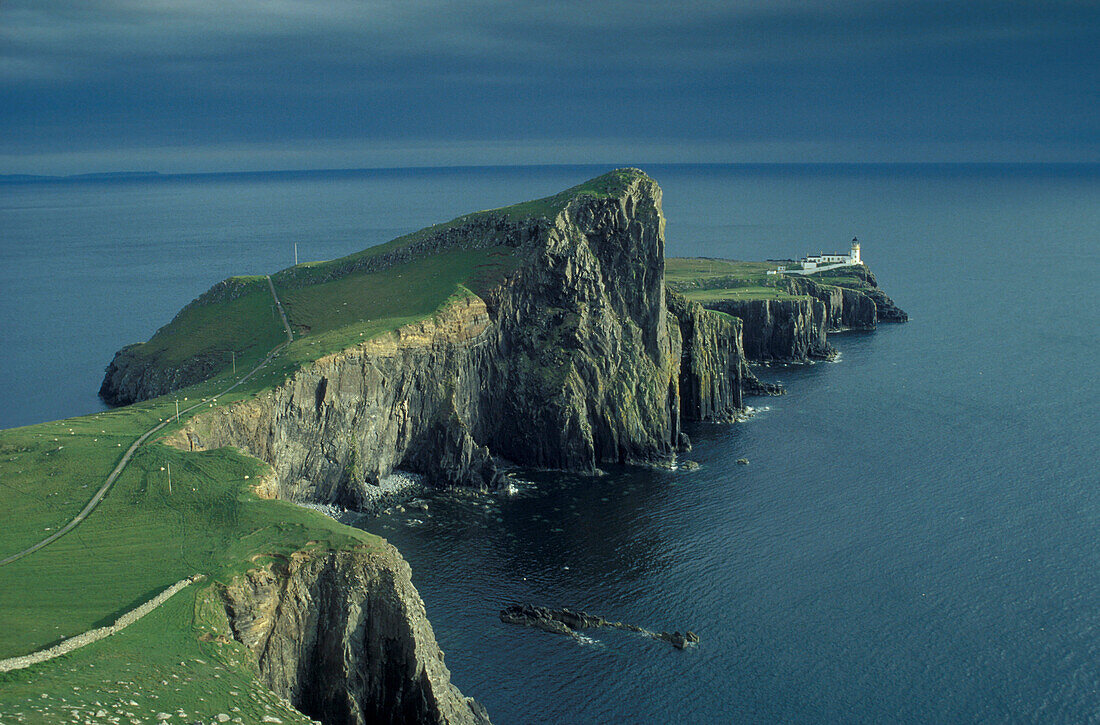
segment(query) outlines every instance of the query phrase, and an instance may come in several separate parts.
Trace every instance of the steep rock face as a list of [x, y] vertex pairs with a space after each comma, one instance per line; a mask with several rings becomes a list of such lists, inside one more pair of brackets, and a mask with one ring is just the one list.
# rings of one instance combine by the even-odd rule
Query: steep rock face
[[895, 305], [894, 301], [881, 290], [873, 273], [866, 266], [861, 265], [849, 268], [849, 273], [854, 279], [853, 288], [870, 298], [876, 306], [878, 320], [886, 322], [905, 322], [909, 319], [907, 314]]
[[826, 339], [828, 321], [826, 304], [814, 298], [785, 300], [724, 300], [708, 303], [708, 307], [742, 319], [742, 337], [744, 353], [749, 360], [760, 361], [802, 361], [812, 358], [823, 358], [834, 354]]
[[748, 388], [755, 390], [759, 383], [749, 370], [742, 347], [742, 323], [740, 319], [704, 309], [699, 303], [690, 301], [681, 294], [669, 291], [667, 295], [670, 320], [674, 322], [679, 333], [681, 357], [679, 369], [679, 385], [680, 407], [686, 420], [732, 420], [743, 407], [743, 389]]
[[149, 365], [146, 360], [134, 354], [141, 344], [128, 345], [117, 352], [107, 368], [98, 395], [109, 405], [126, 405], [160, 395], [204, 380], [215, 372], [213, 364], [202, 360], [191, 361], [181, 366], [167, 367], [157, 367]]
[[861, 289], [834, 285], [821, 284], [809, 277], [786, 276], [784, 280], [786, 292], [797, 295], [808, 295], [825, 304], [827, 330], [833, 331], [844, 329], [875, 329], [878, 317], [877, 308], [872, 298]]
[[[670, 456], [681, 442], [681, 419], [729, 419], [739, 407], [745, 368], [737, 323], [682, 303], [667, 305], [663, 279], [664, 243], [660, 188], [638, 171], [620, 193], [607, 197], [580, 196], [551, 219], [530, 220], [493, 240], [514, 243], [524, 262], [506, 281], [480, 298], [467, 297], [431, 319], [316, 361], [265, 396], [196, 417], [171, 439], [177, 446], [199, 450], [233, 445], [271, 464], [276, 472], [275, 490], [282, 499], [356, 504], [371, 497], [371, 487], [397, 467], [420, 472], [428, 482], [491, 486], [498, 480], [498, 458], [538, 467], [594, 472], [599, 464], [650, 461]], [[478, 243], [478, 230], [464, 232], [461, 225], [447, 230], [448, 238]]]
[[261, 397], [198, 416], [168, 442], [194, 451], [231, 445], [272, 465], [275, 471], [274, 491], [283, 499], [357, 505], [368, 497], [363, 490], [402, 464], [425, 475], [430, 482], [456, 482], [479, 486], [491, 485], [496, 473], [487, 450], [472, 439], [464, 418], [482, 404], [488, 356], [490, 320], [484, 302], [471, 296], [454, 304], [437, 317], [403, 328], [393, 335], [380, 338], [323, 358], [297, 372], [287, 382]]
[[385, 544], [381, 550], [297, 553], [282, 565], [247, 572], [224, 588], [223, 599], [231, 631], [255, 655], [263, 682], [304, 713], [329, 725], [364, 725], [368, 723], [423, 723], [457, 725], [488, 724], [484, 708], [461, 694], [451, 681], [420, 598], [411, 583], [409, 567], [391, 546]]
[[872, 296], [861, 291], [842, 287], [834, 288], [840, 291], [842, 296], [842, 304], [840, 320], [841, 326], [853, 329], [875, 329], [878, 321], [878, 307]]

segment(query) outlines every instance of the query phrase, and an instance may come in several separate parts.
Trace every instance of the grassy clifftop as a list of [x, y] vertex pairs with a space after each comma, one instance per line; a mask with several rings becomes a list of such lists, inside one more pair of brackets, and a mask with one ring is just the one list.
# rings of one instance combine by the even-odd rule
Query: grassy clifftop
[[[184, 577], [202, 573], [208, 579], [184, 590], [159, 609], [121, 633], [60, 658], [28, 669], [0, 674], [0, 722], [59, 722], [76, 709], [96, 723], [99, 710], [127, 720], [153, 721], [158, 713], [180, 711], [208, 718], [223, 712], [255, 723], [268, 713], [288, 723], [310, 721], [284, 706], [256, 680], [251, 655], [233, 639], [217, 615], [216, 587], [246, 569], [279, 560], [298, 550], [377, 549], [381, 540], [316, 513], [284, 502], [257, 499], [250, 488], [267, 474], [267, 465], [229, 449], [192, 454], [152, 442], [139, 449], [106, 498], [78, 528], [43, 549], [0, 568], [0, 658], [27, 654], [111, 621]], [[128, 445], [141, 433], [175, 410], [171, 401], [157, 400], [108, 412], [0, 432], [0, 506], [5, 512], [0, 559], [23, 549], [69, 521], [100, 485]]]
[[[207, 582], [184, 589], [159, 609], [121, 633], [47, 663], [0, 675], [0, 722], [56, 722], [78, 711], [87, 721], [152, 721], [163, 711], [179, 722], [226, 713], [252, 723], [269, 713], [288, 723], [304, 721], [258, 683], [252, 657], [217, 620], [216, 587], [245, 570], [306, 550], [377, 550], [381, 540], [293, 504], [257, 498], [251, 487], [270, 472], [266, 464], [227, 448], [195, 454], [163, 445], [153, 440], [139, 448], [102, 502], [80, 526], [48, 546], [0, 568], [0, 659], [25, 654], [109, 622], [188, 575], [204, 574]], [[619, 193], [642, 172], [629, 170], [610, 173], [548, 198], [462, 217], [337, 260], [296, 266], [271, 277], [294, 333], [294, 341], [231, 393], [222, 392], [286, 339], [266, 276], [235, 277], [220, 283], [190, 304], [149, 340], [123, 352], [165, 369], [199, 361], [203, 380], [167, 395], [94, 415], [0, 431], [0, 507], [6, 514], [0, 537], [0, 560], [49, 536], [84, 507], [135, 439], [182, 408], [199, 403], [198, 411], [216, 415], [221, 406], [261, 394], [311, 360], [431, 316], [456, 298], [483, 293], [502, 280], [523, 262], [511, 236], [550, 220], [580, 196], [607, 197]], [[459, 243], [418, 254], [393, 254], [461, 228], [471, 228], [478, 244]], [[171, 422], [154, 438], [170, 435], [187, 421]], [[361, 263], [385, 258], [385, 265]]]
[[[274, 287], [283, 303], [296, 338], [282, 359], [296, 366], [433, 315], [457, 297], [482, 293], [500, 282], [521, 264], [519, 242], [565, 209], [571, 202], [582, 197], [605, 198], [619, 194], [643, 172], [627, 169], [608, 173], [555, 195], [502, 208], [468, 214], [334, 260], [300, 264], [271, 275]], [[128, 346], [115, 362], [153, 371], [185, 384], [211, 378], [231, 368], [235, 358], [238, 370], [256, 362], [281, 340], [282, 329], [265, 277], [230, 277], [185, 307], [169, 324], [159, 330], [148, 342]], [[104, 393], [111, 400], [110, 386], [105, 382]]]
[[776, 266], [766, 262], [756, 262], [703, 258], [668, 258], [666, 262], [666, 283], [670, 288], [683, 294], [690, 299], [704, 304], [722, 300], [738, 300], [761, 299], [773, 300], [794, 299], [805, 299], [805, 295], [791, 294], [784, 278], [766, 274]]

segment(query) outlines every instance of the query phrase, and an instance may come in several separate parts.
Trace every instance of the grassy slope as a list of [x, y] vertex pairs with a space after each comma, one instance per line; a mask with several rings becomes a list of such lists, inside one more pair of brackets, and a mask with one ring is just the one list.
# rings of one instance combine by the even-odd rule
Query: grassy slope
[[724, 300], [745, 300], [760, 299], [777, 300], [804, 299], [804, 296], [793, 295], [775, 286], [783, 280], [765, 274], [768, 270], [776, 268], [772, 263], [699, 258], [667, 258], [666, 263], [666, 282], [670, 288], [702, 304]]
[[[614, 171], [550, 197], [467, 215], [398, 238], [387, 243], [334, 260], [301, 264], [271, 276], [295, 333], [312, 338], [292, 345], [287, 360], [300, 364], [432, 315], [454, 297], [483, 291], [519, 264], [511, 249], [502, 247], [476, 250], [457, 249], [425, 257], [376, 273], [356, 272], [353, 267], [364, 259], [387, 253], [456, 226], [484, 217], [500, 216], [515, 220], [531, 217], [553, 217], [577, 196], [607, 197], [618, 193], [636, 176], [634, 172]], [[231, 302], [212, 292], [193, 302], [148, 341], [133, 350], [134, 355], [148, 357], [154, 365], [172, 367], [196, 358], [208, 360], [216, 371], [224, 372], [231, 363], [231, 351], [236, 351], [238, 371], [255, 362], [281, 341], [282, 332], [263, 277], [237, 277], [229, 282], [246, 286], [246, 292]]]
[[866, 289], [868, 286], [861, 274], [863, 267], [843, 267], [805, 275], [810, 279], [820, 284], [858, 289]]
[[[120, 634], [53, 662], [0, 676], [0, 721], [7, 722], [19, 711], [32, 716], [27, 722], [56, 721], [58, 708], [82, 701], [107, 703], [117, 681], [128, 681], [140, 705], [125, 707], [143, 721], [179, 705], [190, 713], [211, 705], [228, 714], [237, 699], [228, 690], [257, 692], [248, 660], [237, 647], [197, 639], [216, 622], [208, 613], [196, 612], [195, 601], [208, 598], [210, 581], [222, 581], [268, 557], [313, 547], [325, 549], [377, 546], [376, 538], [289, 503], [255, 499], [248, 485], [267, 470], [263, 463], [230, 450], [192, 454], [154, 443], [141, 447], [102, 504], [76, 530], [36, 553], [0, 569], [0, 658], [23, 654], [109, 622], [178, 580], [199, 572], [211, 580], [188, 588], [155, 613]], [[116, 441], [126, 445], [167, 412], [170, 401], [161, 400], [96, 415], [0, 432], [0, 446], [7, 452], [17, 446], [20, 452], [0, 462], [0, 508], [18, 511], [3, 537], [3, 553], [11, 553], [36, 540], [72, 512], [52, 504], [53, 500], [83, 504], [121, 453]], [[22, 477], [9, 485], [8, 470], [40, 461], [48, 453], [55, 477]], [[180, 664], [197, 658], [220, 660], [226, 671]], [[176, 692], [176, 676], [186, 672], [187, 686]], [[172, 494], [167, 491], [166, 464], [172, 468]], [[26, 698], [54, 715], [36, 714]]]
[[[148, 721], [159, 711], [206, 720], [221, 712], [253, 723], [269, 711], [289, 723], [300, 720], [254, 680], [250, 658], [241, 646], [216, 633], [210, 582], [222, 581], [268, 557], [315, 546], [324, 549], [377, 546], [377, 538], [288, 503], [255, 499], [248, 484], [264, 472], [264, 464], [228, 449], [201, 453], [182, 452], [153, 442], [141, 447], [100, 506], [76, 529], [44, 549], [0, 569], [0, 658], [28, 653], [111, 621], [185, 576], [202, 572], [210, 580], [189, 588], [122, 633], [45, 664], [0, 675], [0, 722], [56, 722], [78, 706], [91, 721], [101, 708], [109, 716]], [[202, 399], [205, 411], [267, 391], [309, 360], [433, 314], [455, 296], [481, 293], [519, 263], [511, 249], [452, 250], [375, 273], [353, 273], [319, 284], [311, 283], [365, 255], [378, 254], [478, 216], [469, 215], [339, 260], [296, 267], [273, 277], [298, 339], [254, 377], [232, 393], [215, 397], [284, 340], [281, 325], [272, 313], [270, 294], [263, 277], [233, 278], [243, 293], [231, 301], [213, 293], [191, 304], [138, 350], [167, 366], [201, 356], [223, 366], [211, 380], [160, 398], [99, 414], [0, 431], [0, 510], [5, 510], [0, 556], [18, 552], [70, 520], [87, 502], [134, 439], [181, 407]], [[632, 173], [614, 172], [554, 196], [489, 212], [512, 218], [555, 215], [576, 195], [610, 196], [631, 180]], [[229, 351], [238, 352], [236, 375], [230, 371]], [[166, 467], [172, 464], [172, 493], [168, 493]], [[174, 422], [162, 431], [167, 435], [180, 425]]]
[[157, 331], [149, 341], [141, 344], [135, 352], [153, 359], [158, 364], [168, 368], [196, 358], [208, 360], [216, 369], [231, 367], [232, 355], [235, 351], [239, 368], [249, 360], [261, 360], [269, 350], [281, 342], [284, 335], [283, 329], [275, 311], [266, 279], [262, 276], [231, 278], [231, 282], [240, 284], [244, 289], [240, 297], [229, 301], [218, 299], [209, 302], [200, 299], [191, 304], [166, 326]]
[[288, 352], [288, 358], [302, 364], [403, 326], [429, 317], [457, 297], [479, 293], [518, 265], [518, 260], [512, 248], [497, 247], [477, 250], [450, 250], [379, 272], [351, 274], [329, 282], [301, 287], [277, 288], [297, 338]]
[[[265, 715], [273, 715], [286, 724], [313, 722], [279, 700], [255, 677], [255, 666], [247, 649], [232, 639], [223, 622], [213, 615], [214, 603], [209, 592], [192, 585], [141, 620], [116, 635], [29, 670], [0, 674], [0, 722], [55, 723], [71, 719], [73, 711], [82, 715], [78, 722], [107, 723], [106, 717], [96, 716], [100, 711], [122, 723], [149, 723], [161, 712], [173, 715], [169, 722], [213, 722], [220, 713], [243, 723], [259, 723]], [[208, 635], [200, 639], [192, 633]]]

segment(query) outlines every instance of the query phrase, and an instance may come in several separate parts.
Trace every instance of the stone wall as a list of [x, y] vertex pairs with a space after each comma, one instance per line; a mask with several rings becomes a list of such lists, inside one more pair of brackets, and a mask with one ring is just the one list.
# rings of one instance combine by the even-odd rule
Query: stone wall
[[114, 634], [140, 619], [161, 605], [184, 588], [201, 579], [201, 575], [195, 575], [179, 581], [155, 597], [122, 615], [113, 624], [88, 631], [68, 639], [58, 645], [22, 656], [0, 660], [0, 672], [6, 672], [25, 668], [69, 653]]

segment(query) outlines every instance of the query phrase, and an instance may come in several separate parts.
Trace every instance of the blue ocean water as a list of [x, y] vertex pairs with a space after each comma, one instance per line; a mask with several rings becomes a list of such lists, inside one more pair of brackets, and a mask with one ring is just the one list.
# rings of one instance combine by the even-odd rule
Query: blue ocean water
[[[1097, 473], [1100, 403], [1096, 375], [1100, 233], [1100, 168], [1016, 166], [647, 167], [664, 189], [669, 254], [755, 258], [828, 251], [858, 234], [867, 263], [912, 321], [833, 337], [840, 361], [761, 371], [789, 388], [785, 397], [750, 399], [760, 412], [741, 425], [694, 425], [696, 473], [614, 469], [596, 480], [541, 473], [515, 496], [434, 497], [427, 513], [398, 514], [361, 523], [396, 544], [408, 560], [457, 685], [486, 704], [495, 722], [1080, 722], [1100, 719], [1100, 477]], [[230, 273], [272, 271], [291, 262], [295, 240], [303, 259], [333, 257], [457, 214], [554, 192], [605, 169], [554, 167], [0, 185], [0, 318], [3, 322], [1, 425], [9, 426], [91, 411], [102, 368], [119, 345], [147, 337], [185, 302]], [[588, 643], [501, 624], [498, 609], [515, 601], [574, 606], [653, 629], [694, 629], [703, 643], [688, 652], [623, 633], [592, 632]]]

